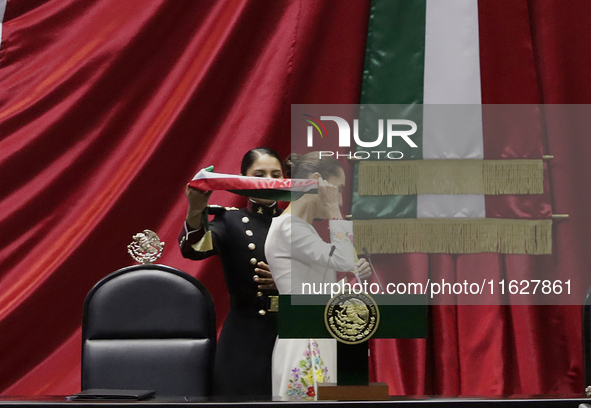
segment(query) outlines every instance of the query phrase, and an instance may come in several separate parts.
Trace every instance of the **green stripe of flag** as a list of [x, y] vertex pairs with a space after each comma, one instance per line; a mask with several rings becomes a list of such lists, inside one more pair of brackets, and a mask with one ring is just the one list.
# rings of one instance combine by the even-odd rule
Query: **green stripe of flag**
[[424, 65], [426, 0], [373, 0], [371, 8], [367, 39], [364, 72], [361, 95], [361, 104], [423, 104]]
[[[418, 130], [412, 138], [419, 148], [411, 148], [405, 145], [396, 146], [396, 150], [402, 151], [405, 159], [422, 159], [422, 113], [425, 51], [425, 34], [426, 0], [372, 0], [367, 40], [364, 73], [362, 84], [360, 118], [360, 138], [365, 141], [376, 140], [378, 119], [411, 119], [417, 124]], [[415, 218], [417, 214], [417, 196], [358, 196], [358, 164], [355, 164], [353, 185], [352, 216], [357, 219], [390, 218]], [[382, 107], [366, 105], [368, 104], [400, 104], [392, 107], [386, 117]], [[386, 150], [384, 138], [384, 146], [358, 150]]]

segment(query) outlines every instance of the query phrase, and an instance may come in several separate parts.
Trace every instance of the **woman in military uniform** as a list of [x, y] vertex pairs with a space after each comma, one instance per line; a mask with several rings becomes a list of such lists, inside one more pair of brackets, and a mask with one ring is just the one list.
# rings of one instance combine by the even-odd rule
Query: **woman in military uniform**
[[[274, 313], [268, 313], [269, 296], [277, 294], [264, 254], [264, 244], [273, 217], [282, 213], [275, 201], [250, 198], [247, 208], [238, 209], [209, 206], [208, 211], [216, 216], [210, 223], [202, 217], [211, 193], [187, 187], [186, 191], [189, 207], [185, 224], [179, 236], [180, 249], [184, 257], [196, 260], [200, 260], [216, 254], [220, 256], [226, 283], [230, 296], [230, 309], [225, 321], [218, 341], [214, 369], [214, 395], [233, 396], [271, 396], [271, 368], [272, 352], [276, 336], [276, 318]], [[281, 159], [277, 153], [267, 148], [257, 148], [250, 151], [244, 156], [241, 167], [241, 174], [247, 176], [274, 178], [283, 178]]]

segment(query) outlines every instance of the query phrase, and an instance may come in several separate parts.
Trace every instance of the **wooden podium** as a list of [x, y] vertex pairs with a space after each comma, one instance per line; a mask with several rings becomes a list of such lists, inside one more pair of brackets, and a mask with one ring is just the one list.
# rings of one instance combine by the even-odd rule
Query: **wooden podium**
[[[337, 383], [318, 383], [318, 400], [385, 400], [389, 397], [387, 383], [369, 383], [368, 366], [368, 341], [355, 344], [346, 344], [337, 340]], [[380, 322], [372, 338], [425, 338], [427, 331], [427, 320], [426, 297], [422, 295], [371, 295], [379, 307]], [[333, 338], [327, 329], [324, 316], [327, 303], [332, 299], [329, 295], [280, 295], [278, 309], [278, 337], [283, 338]]]

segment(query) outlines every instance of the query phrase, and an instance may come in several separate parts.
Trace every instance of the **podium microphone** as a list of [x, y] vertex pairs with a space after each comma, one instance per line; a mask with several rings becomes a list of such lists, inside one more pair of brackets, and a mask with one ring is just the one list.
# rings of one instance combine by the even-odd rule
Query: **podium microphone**
[[366, 258], [368, 261], [370, 265], [370, 267], [379, 285], [382, 292], [383, 293], [385, 293], [381, 282], [377, 273], [376, 272], [372, 262], [370, 254], [366, 247], [363, 247], [362, 249]]
[[327, 265], [324, 272], [322, 282], [324, 285], [325, 278], [329, 267], [330, 259], [335, 251], [336, 250], [336, 246], [334, 245], [332, 245], [328, 257]]

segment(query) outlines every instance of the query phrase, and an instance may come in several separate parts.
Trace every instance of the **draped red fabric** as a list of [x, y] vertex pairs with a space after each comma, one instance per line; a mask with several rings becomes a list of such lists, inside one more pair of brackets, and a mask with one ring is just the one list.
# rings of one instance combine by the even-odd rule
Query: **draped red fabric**
[[[238, 173], [242, 155], [252, 147], [269, 146], [285, 157], [290, 150], [290, 103], [357, 103], [359, 93], [369, 9], [368, 1], [356, 1], [343, 8], [322, 0], [266, 1], [204, 1], [180, 0], [126, 1], [21, 0], [7, 2], [0, 53], [0, 195], [0, 387], [4, 395], [65, 394], [79, 391], [80, 325], [83, 299], [95, 282], [109, 273], [132, 263], [125, 250], [133, 234], [146, 228], [156, 231], [168, 246], [161, 262], [198, 276], [213, 294], [220, 326], [229, 306], [218, 259], [197, 263], [182, 259], [175, 242], [186, 212], [184, 186], [200, 168], [213, 164], [219, 172]], [[243, 199], [229, 193], [214, 193], [211, 202], [227, 205], [243, 205]]]
[[[568, 220], [553, 222], [553, 255], [539, 256], [484, 254], [462, 255], [373, 255], [376, 269], [385, 271], [394, 269], [402, 281], [426, 282], [427, 274], [432, 280], [473, 281], [511, 279], [570, 279], [573, 292], [569, 302], [581, 302], [589, 284], [587, 266], [591, 261], [591, 247], [587, 238], [591, 225], [588, 209], [590, 177], [589, 160], [585, 157], [591, 150], [588, 135], [591, 123], [589, 105], [536, 105], [541, 104], [585, 104], [591, 101], [589, 50], [591, 43], [588, 31], [591, 21], [591, 4], [550, 0], [478, 0], [482, 88], [484, 131], [495, 136], [485, 139], [485, 158], [540, 158], [544, 153], [555, 157], [545, 164], [545, 194], [538, 196], [486, 196], [487, 217], [514, 218], [548, 218], [554, 213], [571, 215]], [[556, 394], [581, 393], [584, 387], [582, 356], [581, 306], [572, 305], [521, 305], [518, 294], [497, 301], [509, 301], [511, 305], [432, 306], [428, 340], [373, 340], [371, 360], [377, 379], [389, 382], [391, 394], [467, 395]], [[542, 124], [532, 133], [531, 123]]]
[[[573, 105], [547, 105], [587, 103], [591, 102], [591, 88], [586, 80], [591, 74], [587, 49], [591, 44], [587, 29], [591, 21], [591, 4], [550, 0], [489, 2], [480, 0], [480, 12], [496, 14], [497, 21], [504, 21], [502, 31], [483, 15], [480, 20], [481, 49], [488, 53], [481, 58], [483, 103], [548, 104], [539, 105], [543, 153], [555, 158], [545, 163], [545, 195], [549, 193], [551, 209], [539, 209], [543, 219], [551, 214], [570, 214], [568, 221], [555, 221], [553, 231], [553, 256], [531, 257], [512, 255], [505, 256], [501, 267], [504, 279], [570, 279], [575, 300], [580, 303], [589, 284], [586, 267], [591, 260], [590, 247], [585, 238], [591, 222], [585, 203], [590, 199], [588, 190], [580, 187], [589, 184], [588, 162], [582, 153], [591, 151], [587, 134], [589, 127], [588, 112]], [[572, 306], [513, 306], [500, 308], [504, 314], [505, 336], [500, 354], [506, 362], [505, 366], [513, 375], [515, 383], [505, 390], [512, 393], [560, 393], [579, 392], [584, 388], [581, 341], [581, 307]], [[535, 205], [536, 198], [525, 199], [508, 196], [488, 196], [486, 206], [508, 217], [521, 216], [525, 210], [518, 205]], [[512, 296], [511, 303], [518, 303], [517, 296]], [[566, 114], [570, 123], [561, 123]], [[520, 157], [528, 157], [524, 150]], [[485, 152], [492, 150], [486, 145]]]
[[[238, 173], [240, 156], [250, 148], [265, 145], [286, 156], [290, 148], [289, 108], [291, 103], [358, 103], [370, 1], [332, 1], [318, 0], [262, 1], [230, 0], [214, 1], [166, 0], [138, 1], [8, 0], [0, 48], [0, 290], [0, 393], [5, 395], [68, 394], [79, 390], [80, 324], [83, 299], [94, 283], [114, 270], [132, 264], [125, 248], [135, 233], [149, 227], [168, 244], [161, 262], [198, 276], [213, 294], [220, 327], [229, 305], [218, 259], [194, 262], [182, 259], [175, 242], [186, 208], [183, 187], [200, 168], [213, 164], [222, 173]], [[435, 394], [444, 395], [558, 393], [580, 392], [583, 388], [580, 306], [437, 306], [431, 308], [428, 340], [374, 340], [372, 346], [372, 378], [389, 383], [391, 394]], [[588, 28], [591, 24], [591, 4], [558, 0], [479, 0], [484, 103], [587, 103], [591, 98]], [[587, 241], [591, 217], [586, 210], [591, 174], [587, 157], [591, 142], [580, 130], [589, 129], [583, 105], [579, 111], [544, 108], [539, 113], [547, 125], [543, 133], [544, 153], [556, 156], [547, 169], [552, 208], [542, 211], [570, 214], [570, 220], [554, 223], [554, 255], [534, 257], [496, 255], [396, 255], [393, 260], [375, 256], [376, 267], [388, 263], [412, 277], [427, 269], [432, 277], [485, 275], [490, 276], [584, 276], [591, 252]], [[243, 199], [232, 194], [215, 192], [210, 202], [241, 206]], [[494, 207], [504, 214], [516, 214], [520, 209], [508, 198]]]

